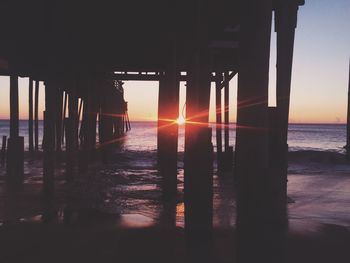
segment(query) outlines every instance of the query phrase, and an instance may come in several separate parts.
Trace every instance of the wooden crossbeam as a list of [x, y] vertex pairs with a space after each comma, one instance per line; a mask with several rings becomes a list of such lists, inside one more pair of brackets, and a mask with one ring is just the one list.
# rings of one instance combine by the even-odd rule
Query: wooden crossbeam
[[[128, 81], [126, 80], [133, 81], [159, 81], [161, 77], [161, 75], [159, 74], [145, 74], [137, 73], [139, 74], [121, 73], [115, 73], [113, 77], [116, 80], [121, 80]], [[185, 75], [180, 75], [180, 81], [187, 81], [187, 76]], [[215, 82], [216, 78], [215, 76], [211, 76], [211, 82]]]

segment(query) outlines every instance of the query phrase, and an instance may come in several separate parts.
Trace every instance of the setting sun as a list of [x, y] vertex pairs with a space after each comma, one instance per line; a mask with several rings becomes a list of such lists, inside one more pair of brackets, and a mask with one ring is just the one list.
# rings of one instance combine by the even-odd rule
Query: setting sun
[[179, 125], [182, 125], [186, 123], [186, 119], [182, 116], [180, 116], [176, 119], [176, 123]]

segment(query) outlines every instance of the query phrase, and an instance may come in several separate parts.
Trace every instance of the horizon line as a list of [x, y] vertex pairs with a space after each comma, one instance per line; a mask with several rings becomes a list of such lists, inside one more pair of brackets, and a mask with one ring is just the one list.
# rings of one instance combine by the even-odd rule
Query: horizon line
[[[344, 122], [290, 122], [287, 124], [291, 124], [308, 125], [313, 125], [311, 124], [318, 125], [345, 125], [348, 123]], [[157, 120], [130, 120], [130, 122], [157, 122]], [[0, 118], [0, 121], [8, 121], [11, 119], [4, 119]], [[28, 119], [19, 119], [19, 121], [28, 121]], [[216, 122], [207, 122], [210, 124], [216, 124]], [[231, 124], [236, 124], [236, 122], [228, 122]], [[39, 121], [43, 121], [43, 119], [39, 119]], [[222, 124], [224, 124], [223, 122]], [[33, 121], [34, 123], [34, 120]]]

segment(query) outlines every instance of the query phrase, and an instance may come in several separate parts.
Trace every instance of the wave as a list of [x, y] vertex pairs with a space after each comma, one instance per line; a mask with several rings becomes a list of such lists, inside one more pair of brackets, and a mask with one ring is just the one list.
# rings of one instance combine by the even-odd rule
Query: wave
[[343, 153], [332, 151], [323, 151], [307, 150], [302, 151], [293, 151], [288, 153], [289, 165], [288, 170], [289, 174], [346, 174], [350, 174], [350, 162]]

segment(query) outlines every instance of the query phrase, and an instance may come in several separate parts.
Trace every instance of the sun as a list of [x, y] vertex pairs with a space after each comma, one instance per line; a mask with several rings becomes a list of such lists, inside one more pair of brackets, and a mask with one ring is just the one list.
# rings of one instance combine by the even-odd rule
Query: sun
[[179, 125], [184, 125], [186, 123], [186, 119], [182, 116], [180, 116], [176, 119], [176, 123]]

